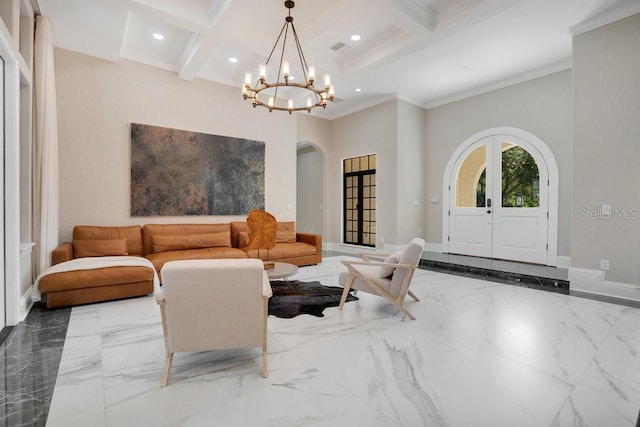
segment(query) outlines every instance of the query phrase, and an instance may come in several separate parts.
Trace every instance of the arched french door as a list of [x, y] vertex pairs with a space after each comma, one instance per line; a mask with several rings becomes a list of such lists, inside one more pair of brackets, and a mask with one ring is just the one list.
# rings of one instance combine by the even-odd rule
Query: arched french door
[[557, 256], [557, 168], [552, 155], [544, 143], [532, 135], [520, 130], [511, 128], [498, 128], [479, 133], [465, 142], [451, 158], [445, 173], [445, 220], [443, 226], [445, 252], [542, 264], [555, 265]]

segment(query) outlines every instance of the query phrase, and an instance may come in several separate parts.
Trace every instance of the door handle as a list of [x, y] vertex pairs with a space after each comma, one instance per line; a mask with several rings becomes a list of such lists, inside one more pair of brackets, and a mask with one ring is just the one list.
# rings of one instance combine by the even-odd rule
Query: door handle
[[490, 214], [492, 212], [489, 208], [489, 210], [487, 210], [487, 213]]
[[492, 202], [491, 198], [488, 198], [487, 201], [487, 207], [491, 208], [490, 207], [492, 206]]

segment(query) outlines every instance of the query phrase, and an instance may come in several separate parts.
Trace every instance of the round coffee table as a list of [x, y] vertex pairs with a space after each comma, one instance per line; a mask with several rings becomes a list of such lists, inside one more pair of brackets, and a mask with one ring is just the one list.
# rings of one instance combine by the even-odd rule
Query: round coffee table
[[274, 262], [274, 267], [269, 269], [265, 269], [267, 276], [270, 281], [273, 280], [282, 279], [288, 282], [288, 277], [295, 275], [298, 271], [298, 266], [292, 264], [281, 262]]

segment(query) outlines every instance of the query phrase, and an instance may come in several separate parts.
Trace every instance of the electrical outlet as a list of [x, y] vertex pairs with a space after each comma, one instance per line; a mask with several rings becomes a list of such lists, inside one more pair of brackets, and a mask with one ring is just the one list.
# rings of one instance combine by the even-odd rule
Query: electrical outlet
[[610, 261], [608, 260], [602, 259], [604, 260], [600, 260], [600, 269], [604, 271], [608, 271], [610, 268]]

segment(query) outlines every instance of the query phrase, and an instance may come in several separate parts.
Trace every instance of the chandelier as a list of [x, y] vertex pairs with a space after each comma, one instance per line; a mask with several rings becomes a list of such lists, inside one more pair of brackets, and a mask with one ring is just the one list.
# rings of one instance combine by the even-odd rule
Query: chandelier
[[[314, 66], [308, 66], [291, 15], [291, 10], [295, 5], [294, 1], [289, 0], [284, 2], [285, 7], [289, 9], [285, 22], [265, 64], [259, 64], [259, 77], [256, 84], [252, 87], [252, 73], [245, 73], [245, 82], [242, 88], [243, 98], [251, 100], [253, 107], [259, 106], [267, 108], [270, 112], [274, 110], [286, 111], [290, 114], [295, 111], [306, 111], [310, 113], [313, 108], [319, 107], [326, 108], [327, 102], [334, 100], [334, 91], [329, 75], [324, 75], [324, 89], [315, 88], [314, 83], [316, 79]], [[284, 59], [288, 40], [290, 40], [290, 33], [292, 34], [296, 52], [300, 63], [300, 67], [303, 74], [303, 82], [293, 82], [294, 78], [291, 73], [290, 63]], [[297, 93], [307, 93], [306, 105], [294, 106], [294, 100], [290, 98], [286, 100], [286, 107], [278, 97], [278, 91], [280, 87], [295, 88]], [[267, 82], [267, 67], [282, 38], [276, 82]], [[268, 89], [274, 89], [271, 91], [262, 93]], [[262, 100], [268, 96], [267, 101]]]

